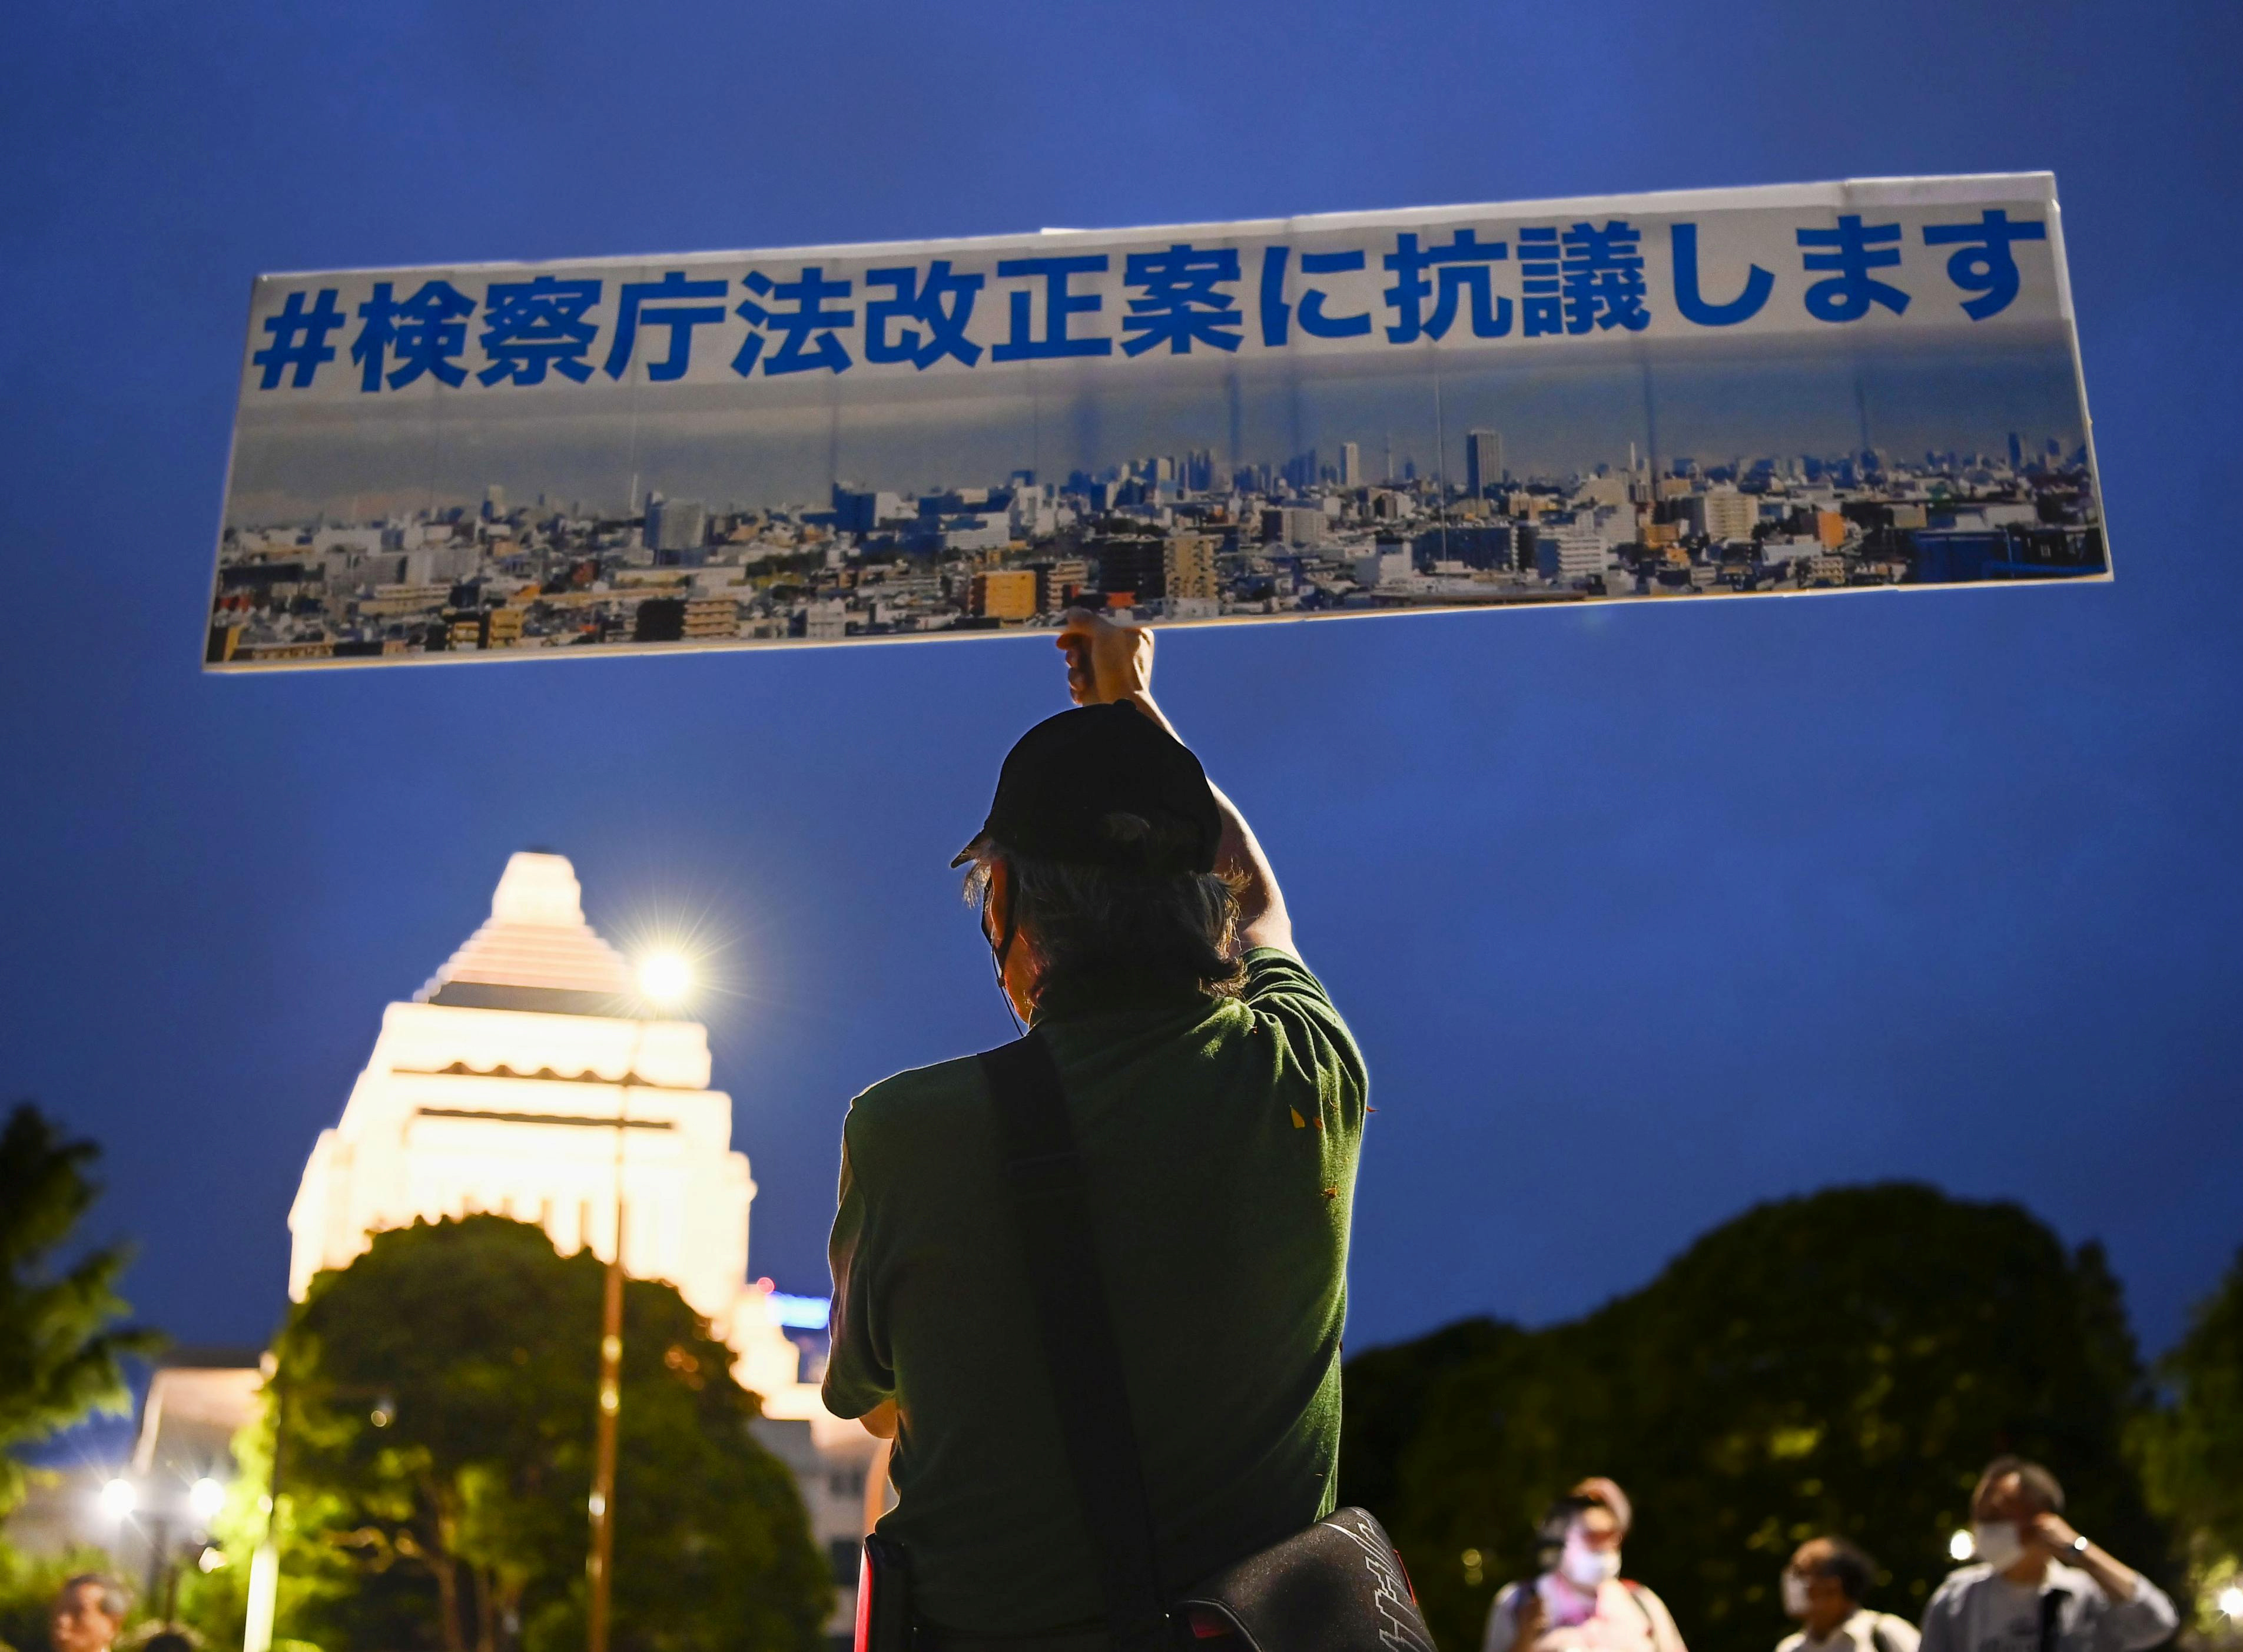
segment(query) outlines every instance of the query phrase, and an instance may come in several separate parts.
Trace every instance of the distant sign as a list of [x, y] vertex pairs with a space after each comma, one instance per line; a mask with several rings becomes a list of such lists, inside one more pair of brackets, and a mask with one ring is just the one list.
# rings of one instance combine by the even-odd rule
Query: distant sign
[[1838, 183], [1118, 231], [598, 261], [260, 277], [254, 288], [205, 657], [211, 668], [778, 645], [1047, 627], [1078, 603], [1169, 624], [1512, 605], [2109, 577], [2052, 178], [2038, 174]]

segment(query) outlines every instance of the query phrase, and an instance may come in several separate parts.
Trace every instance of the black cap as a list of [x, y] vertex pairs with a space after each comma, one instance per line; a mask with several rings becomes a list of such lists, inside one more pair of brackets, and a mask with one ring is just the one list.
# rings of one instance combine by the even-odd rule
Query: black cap
[[[962, 866], [985, 841], [1034, 858], [1173, 874], [1213, 871], [1222, 826], [1211, 788], [1196, 756], [1153, 721], [1128, 705], [1117, 703], [1072, 709], [1036, 725], [1018, 740], [1002, 765], [994, 799], [983, 828], [951, 864]], [[1108, 827], [1108, 817], [1116, 813], [1136, 815], [1151, 823], [1164, 852], [1155, 855], [1151, 843], [1117, 837]]]

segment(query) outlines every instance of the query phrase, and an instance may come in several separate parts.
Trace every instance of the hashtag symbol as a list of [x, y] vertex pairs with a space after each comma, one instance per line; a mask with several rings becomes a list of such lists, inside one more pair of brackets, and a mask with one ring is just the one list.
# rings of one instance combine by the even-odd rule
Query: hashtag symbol
[[344, 325], [346, 318], [337, 307], [337, 289], [320, 289], [311, 311], [305, 310], [305, 295], [301, 291], [290, 293], [280, 313], [264, 320], [263, 327], [273, 341], [252, 357], [253, 364], [264, 369], [259, 388], [276, 388], [285, 370], [293, 367], [291, 388], [309, 388], [319, 364], [334, 360], [336, 348], [327, 341], [329, 334]]

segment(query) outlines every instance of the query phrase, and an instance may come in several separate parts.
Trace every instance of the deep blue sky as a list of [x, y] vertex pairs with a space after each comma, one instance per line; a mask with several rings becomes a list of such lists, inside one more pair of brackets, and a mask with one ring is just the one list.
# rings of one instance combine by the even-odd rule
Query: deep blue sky
[[731, 936], [734, 995], [710, 1019], [759, 1184], [752, 1263], [791, 1290], [819, 1289], [839, 1118], [849, 1093], [893, 1069], [968, 1050], [1008, 1029], [945, 860], [974, 824], [1012, 735], [1063, 701], [1046, 640], [205, 680], [195, 671], [249, 282], [255, 272], [973, 233], [1909, 172], [2052, 168], [2058, 175], [2118, 578], [2112, 586], [1397, 619], [1176, 635], [1162, 646], [1162, 698], [1269, 842], [1318, 967], [1369, 1049], [1377, 1096], [1357, 1215], [1355, 1346], [1481, 1311], [1546, 1320], [1639, 1284], [1694, 1234], [1761, 1197], [1885, 1176], [2025, 1201], [2070, 1239], [2107, 1241], [2148, 1345], [2165, 1345], [2243, 1237], [2238, 731], [2236, 173], [2243, 12], [2229, 5], [26, 5], [0, 24], [0, 442], [5, 458], [0, 1095], [34, 1095], [108, 1151], [98, 1228], [141, 1244], [129, 1289], [145, 1315], [185, 1339], [261, 1338], [280, 1305], [287, 1206], [315, 1131], [335, 1118], [387, 1001], [409, 994], [479, 920], [507, 853], [535, 843], [572, 854], [609, 928], [668, 902]]

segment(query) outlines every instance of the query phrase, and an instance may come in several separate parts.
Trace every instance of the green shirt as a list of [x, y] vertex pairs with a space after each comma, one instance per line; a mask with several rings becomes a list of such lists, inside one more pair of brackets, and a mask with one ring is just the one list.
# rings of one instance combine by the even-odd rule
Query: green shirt
[[[1163, 1582], [1177, 1588], [1304, 1527], [1334, 1507], [1346, 1251], [1368, 1077], [1351, 1035], [1315, 976], [1284, 951], [1249, 952], [1246, 985], [1236, 1000], [1144, 982], [1054, 987], [1036, 1017], [1062, 1074], [1150, 1499]], [[879, 1529], [906, 1547], [919, 1614], [955, 1632], [1020, 1634], [1096, 1620], [1102, 1609], [1089, 1547], [1067, 1465], [1002, 1178], [993, 1106], [977, 1062], [968, 1057], [895, 1075], [857, 1096], [845, 1124], [839, 1209], [829, 1247], [835, 1289], [825, 1403], [840, 1417], [859, 1417], [893, 1395], [902, 1419], [891, 1470], [899, 1500]]]

